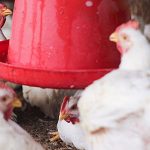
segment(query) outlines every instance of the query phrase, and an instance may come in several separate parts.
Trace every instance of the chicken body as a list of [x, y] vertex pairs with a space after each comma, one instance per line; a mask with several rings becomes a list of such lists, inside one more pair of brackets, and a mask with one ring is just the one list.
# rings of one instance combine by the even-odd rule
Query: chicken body
[[85, 135], [79, 123], [73, 124], [71, 122], [69, 123], [64, 120], [59, 121], [61, 120], [59, 120], [57, 124], [57, 128], [59, 133], [59, 135], [63, 142], [64, 141], [67, 145], [74, 146], [78, 149], [86, 149], [87, 143], [86, 145]]
[[150, 72], [135, 72], [131, 73], [128, 71], [119, 71], [117, 70], [104, 77], [103, 79], [96, 81], [84, 91], [80, 100], [79, 105], [81, 120], [82, 125], [85, 130], [87, 134], [88, 139], [92, 146], [89, 150], [97, 150], [98, 148], [104, 150], [113, 150], [111, 149], [120, 150], [127, 150], [125, 149], [132, 150], [134, 149], [139, 150], [149, 150], [146, 148], [150, 146], [150, 142], [147, 141], [150, 137], [148, 130], [150, 130], [150, 123], [149, 119], [150, 111]]
[[[0, 2], [0, 41], [6, 40], [6, 36], [4, 34], [2, 30], [2, 28], [4, 25], [6, 20], [6, 16], [10, 15], [12, 13], [10, 9], [9, 10], [5, 4], [1, 4]], [[10, 28], [7, 28], [7, 33], [10, 34]], [[9, 21], [8, 20], [7, 23], [9, 22], [9, 24], [11, 23], [11, 19], [9, 17]], [[5, 29], [6, 31], [6, 28]]]
[[47, 88], [45, 89], [37, 87], [23, 86], [22, 85], [23, 92], [23, 96], [25, 100], [33, 106], [39, 107], [42, 112], [47, 116], [51, 117], [52, 118], [58, 118], [60, 107], [61, 103], [65, 95], [69, 96], [73, 95], [76, 91], [77, 90], [67, 90], [49, 89]]
[[[7, 16], [7, 19], [3, 27], [1, 32], [3, 33], [1, 34], [0, 35], [1, 36], [0, 39], [3, 40], [10, 39], [11, 35], [12, 19], [12, 16]], [[4, 34], [4, 36], [1, 35]]]
[[3, 150], [44, 150], [40, 144], [36, 143], [30, 135], [18, 125], [14, 122], [10, 120], [8, 121], [4, 120], [4, 119], [1, 113], [0, 116], [0, 149]]
[[[2, 31], [4, 34], [6, 38], [6, 39], [10, 39], [11, 35], [12, 21], [12, 15], [9, 15], [9, 17], [8, 15], [5, 23], [2, 29]], [[13, 10], [14, 2], [13, 0], [2, 0], [2, 2], [6, 4], [11, 10]]]
[[134, 150], [132, 149], [141, 150], [150, 150], [150, 136], [149, 132], [150, 128], [150, 122], [149, 118], [150, 112], [150, 46], [148, 42], [138, 29], [136, 29], [129, 27], [131, 23], [129, 23], [118, 28], [119, 31], [116, 31], [112, 40], [118, 42], [117, 46], [122, 55], [121, 63], [118, 69], [108, 74], [102, 78], [96, 81], [85, 89], [82, 94], [78, 104], [80, 115], [80, 121], [83, 128], [85, 132], [89, 145], [88, 150], [99, 150], [97, 149], [106, 150]]

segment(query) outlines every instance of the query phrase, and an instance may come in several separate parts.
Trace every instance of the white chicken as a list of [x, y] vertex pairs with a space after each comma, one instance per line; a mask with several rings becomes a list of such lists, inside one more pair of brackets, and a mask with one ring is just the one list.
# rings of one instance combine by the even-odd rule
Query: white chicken
[[70, 97], [66, 96], [63, 100], [60, 111], [59, 119], [57, 125], [58, 132], [57, 132], [52, 135], [56, 135], [52, 138], [51, 137], [51, 141], [57, 140], [59, 138], [68, 145], [73, 146], [74, 146], [78, 149], [86, 149], [87, 145], [84, 138], [84, 133], [81, 127], [80, 128], [79, 119], [79, 115], [77, 107], [77, 103], [79, 99], [80, 95], [82, 91], [80, 90], [78, 91], [77, 91], [75, 95]]
[[77, 91], [75, 90], [66, 90], [60, 89], [62, 90], [55, 89], [51, 89], [47, 88], [43, 89], [43, 88], [36, 87], [24, 86], [26, 85], [22, 86], [23, 92], [23, 96], [26, 101], [32, 105], [30, 106], [35, 106], [40, 108], [40, 109], [45, 115], [50, 117], [54, 119], [58, 117], [61, 103], [64, 96], [71, 96]]
[[[3, 32], [6, 38], [6, 39], [10, 39], [11, 35], [12, 19], [12, 15], [9, 15], [9, 17], [8, 15], [5, 23], [2, 29]], [[15, 3], [11, 0], [12, 1], [4, 1], [3, 3], [7, 4], [5, 5], [8, 6], [12, 11], [13, 9], [13, 3]]]
[[[5, 37], [4, 39], [0, 38], [0, 40], [3, 40], [10, 39], [11, 35], [12, 20], [12, 15], [8, 15], [5, 23], [2, 29], [2, 31]], [[12, 0], [1, 0], [2, 3], [6, 5], [6, 6], [12, 10], [13, 10], [14, 1]]]
[[2, 83], [0, 83], [0, 149], [3, 150], [44, 150], [40, 144], [36, 143], [30, 135], [18, 125], [10, 119], [13, 108], [13, 106], [21, 106], [21, 103], [16, 99], [16, 95], [14, 91]]
[[87, 139], [89, 145], [88, 150], [150, 150], [150, 132], [149, 134], [150, 126], [150, 63], [150, 46], [147, 40], [141, 33], [139, 30], [138, 23], [135, 21], [131, 21], [117, 28], [115, 32], [110, 36], [110, 40], [117, 43], [117, 47], [122, 56], [121, 59], [121, 63], [118, 69], [113, 71], [102, 78], [96, 81], [85, 89], [82, 94], [80, 99], [78, 105], [80, 116], [80, 122], [82, 127], [85, 132]]
[[[6, 17], [12, 14], [12, 11], [8, 8], [7, 7], [5, 4], [1, 3], [0, 4], [0, 41], [6, 40], [5, 32], [4, 34], [2, 30], [2, 29], [4, 26], [6, 21]], [[7, 17], [7, 23], [9, 19]], [[10, 29], [7, 30], [10, 31]]]

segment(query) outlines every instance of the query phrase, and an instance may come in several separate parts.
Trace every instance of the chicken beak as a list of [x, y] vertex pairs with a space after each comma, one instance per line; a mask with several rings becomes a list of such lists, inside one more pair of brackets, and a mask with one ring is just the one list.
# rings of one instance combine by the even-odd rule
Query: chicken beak
[[117, 32], [116, 34], [115, 32], [111, 34], [109, 38], [110, 41], [117, 43], [118, 41], [118, 37]]
[[59, 116], [59, 120], [64, 120], [68, 118], [68, 114], [60, 114]]
[[12, 105], [14, 108], [18, 108], [22, 107], [22, 102], [19, 100], [21, 99], [15, 98], [13, 102], [12, 101]]
[[12, 11], [10, 9], [6, 8], [5, 8], [1, 14], [4, 16], [7, 16], [12, 14]]

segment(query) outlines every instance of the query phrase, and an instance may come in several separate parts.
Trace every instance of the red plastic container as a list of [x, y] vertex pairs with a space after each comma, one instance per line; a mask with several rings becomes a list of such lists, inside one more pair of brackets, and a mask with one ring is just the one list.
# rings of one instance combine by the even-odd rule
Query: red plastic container
[[119, 62], [119, 55], [114, 46], [108, 39], [109, 36], [116, 27], [123, 22], [129, 19], [129, 13], [125, 5], [121, 5], [120, 0], [52, 0], [44, 0], [40, 1], [34, 0], [16, 0], [15, 6], [15, 10], [13, 20], [13, 27], [12, 38], [10, 42], [8, 57], [8, 61], [9, 63], [29, 68], [50, 69], [88, 69], [111, 68], [117, 67]]
[[[38, 86], [48, 87], [69, 88], [72, 84], [76, 88], [82, 88], [86, 86], [95, 79], [99, 78], [98, 74], [106, 72], [105, 69], [112, 69], [118, 66], [120, 58], [114, 44], [110, 42], [108, 37], [116, 27], [130, 18], [129, 8], [127, 2], [123, 0], [38, 0], [15, 0], [15, 9], [13, 19], [12, 35], [8, 51], [8, 64], [15, 67], [22, 68], [24, 75], [25, 83], [23, 79], [19, 80], [20, 76], [19, 73], [15, 80], [20, 83]], [[56, 81], [53, 84], [49, 82], [49, 86], [42, 81], [34, 82], [32, 76], [35, 71], [46, 73], [44, 72], [53, 72], [52, 78], [50, 79], [45, 78], [46, 81], [51, 80]], [[86, 73], [86, 78], [82, 78], [82, 81], [74, 77], [80, 78], [77, 74], [82, 73], [82, 72]], [[31, 75], [30, 76], [31, 79], [27, 79], [26, 70], [30, 70]], [[64, 73], [66, 74], [58, 77], [54, 75], [57, 73]], [[97, 76], [91, 76], [89, 72], [94, 72]], [[67, 80], [74, 78], [76, 82], [71, 82]], [[57, 80], [60, 84], [56, 83]], [[37, 77], [38, 79], [38, 72]]]

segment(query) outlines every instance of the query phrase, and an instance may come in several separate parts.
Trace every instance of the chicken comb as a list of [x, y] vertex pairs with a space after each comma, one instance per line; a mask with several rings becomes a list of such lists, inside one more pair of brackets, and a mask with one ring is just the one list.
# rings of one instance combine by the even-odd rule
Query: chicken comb
[[65, 96], [61, 105], [60, 112], [63, 112], [70, 98], [69, 96]]
[[2, 8], [7, 7], [4, 3], [0, 3], [0, 9], [4, 9]]
[[124, 28], [128, 28], [139, 29], [140, 25], [138, 21], [134, 20], [132, 20], [128, 21], [128, 22], [123, 24], [116, 28], [116, 32], [117, 31]]

